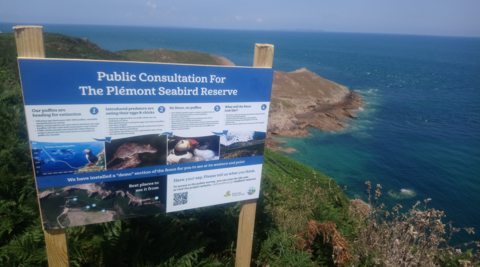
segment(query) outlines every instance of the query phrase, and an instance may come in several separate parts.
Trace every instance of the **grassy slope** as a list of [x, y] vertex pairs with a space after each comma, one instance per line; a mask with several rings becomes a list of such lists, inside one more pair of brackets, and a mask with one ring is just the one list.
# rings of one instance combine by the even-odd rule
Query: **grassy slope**
[[[316, 240], [312, 259], [307, 255], [305, 251], [294, 249], [295, 243], [299, 240], [293, 235], [303, 232], [309, 220], [315, 220], [321, 223], [332, 220], [337, 225], [339, 232], [349, 240], [353, 240], [356, 233], [355, 226], [356, 224], [349, 215], [349, 208], [350, 202], [348, 198], [334, 180], [309, 167], [273, 151], [265, 149], [262, 179], [262, 194], [259, 200], [256, 229], [265, 229], [266, 233], [260, 246], [256, 248], [258, 253], [257, 258], [257, 263], [266, 264], [273, 266], [308, 266], [318, 264], [332, 266], [331, 257], [332, 249], [331, 245], [323, 245], [320, 240]], [[283, 252], [278, 249], [283, 248]]]
[[120, 56], [132, 61], [154, 62], [171, 63], [193, 64], [212, 65], [218, 65], [215, 61], [209, 54], [192, 51], [181, 51], [162, 49], [157, 49], [155, 50], [127, 50], [115, 52]]
[[95, 44], [85, 39], [67, 36], [62, 34], [50, 33], [45, 33], [44, 38], [47, 58], [66, 58], [87, 59], [110, 60], [126, 60], [119, 55], [106, 50], [102, 49]]
[[[161, 214], [143, 218], [105, 223], [68, 229], [69, 252], [72, 266], [214, 266], [233, 265], [239, 210], [239, 204], [232, 203], [165, 215]], [[264, 168], [256, 221], [253, 259], [256, 264], [275, 266], [314, 266], [318, 264], [333, 266], [331, 258], [331, 246], [325, 245], [318, 239], [311, 257], [306, 251], [294, 248], [298, 239], [295, 235], [303, 230], [310, 219], [321, 222], [334, 221], [342, 234], [351, 240], [355, 234], [354, 223], [348, 215], [349, 200], [333, 180], [300, 163], [267, 149], [265, 153]], [[33, 178], [19, 83], [13, 34], [0, 34], [0, 185], [0, 266], [7, 266], [46, 266], [46, 258]], [[88, 41], [63, 35], [45, 33], [45, 44], [47, 57], [84, 58], [112, 60], [125, 60], [125, 54], [106, 51]], [[190, 62], [185, 59], [182, 63], [209, 64], [198, 58]]]

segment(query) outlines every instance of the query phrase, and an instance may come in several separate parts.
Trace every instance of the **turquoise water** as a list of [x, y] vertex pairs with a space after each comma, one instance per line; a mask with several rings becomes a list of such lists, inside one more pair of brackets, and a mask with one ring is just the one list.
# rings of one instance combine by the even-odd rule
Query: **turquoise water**
[[[346, 121], [351, 126], [343, 132], [324, 132], [314, 129], [310, 130], [311, 135], [305, 138], [280, 138], [298, 150], [288, 156], [318, 170], [335, 179], [342, 187], [346, 184], [349, 197], [367, 198], [365, 180], [384, 186], [381, 201], [391, 207], [396, 203], [403, 205], [405, 211], [418, 200], [432, 198], [429, 206], [445, 211], [447, 215], [446, 221], [453, 221], [455, 227], [474, 227], [480, 231], [480, 180], [480, 38], [329, 33], [239, 31], [135, 27], [44, 25], [45, 31], [62, 33], [91, 40], [103, 48], [113, 51], [128, 49], [152, 49], [161, 48], [183, 50], [192, 50], [225, 56], [237, 65], [252, 66], [254, 43], [270, 43], [275, 45], [274, 69], [284, 71], [291, 71], [304, 67], [326, 78], [346, 86], [351, 90], [362, 94], [367, 105], [357, 111], [358, 119]], [[395, 199], [386, 193], [390, 190], [398, 191], [402, 189], [412, 190], [416, 194], [413, 198]], [[0, 24], [0, 32], [11, 32], [11, 24]], [[460, 234], [456, 241], [472, 240], [472, 236]], [[480, 240], [477, 234], [473, 239]]]

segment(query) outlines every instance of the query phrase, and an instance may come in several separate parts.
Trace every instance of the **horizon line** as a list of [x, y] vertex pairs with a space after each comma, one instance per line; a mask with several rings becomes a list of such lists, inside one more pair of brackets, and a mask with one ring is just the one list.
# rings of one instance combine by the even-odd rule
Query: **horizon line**
[[[473, 38], [480, 38], [480, 35], [450, 35], [432, 34], [404, 33], [376, 32], [363, 32], [341, 31], [331, 31], [323, 29], [304, 29], [300, 28], [292, 29], [279, 28], [263, 29], [259, 29], [245, 28], [241, 29], [235, 28], [223, 28], [201, 27], [182, 26], [156, 25], [130, 25], [108, 24], [86, 24], [64, 23], [28, 23], [10, 22], [0, 21], [0, 24], [19, 24], [15, 26], [26, 25], [38, 26], [47, 25], [86, 26], [100, 26], [123, 27], [137, 27], [160, 28], [190, 29], [209, 30], [216, 30], [239, 31], [275, 31], [279, 32], [283, 31], [288, 32], [294, 32], [317, 33], [339, 33], [362, 34], [367, 34], [390, 35], [409, 35], [413, 36], [450, 37]], [[13, 32], [13, 27], [10, 31]]]

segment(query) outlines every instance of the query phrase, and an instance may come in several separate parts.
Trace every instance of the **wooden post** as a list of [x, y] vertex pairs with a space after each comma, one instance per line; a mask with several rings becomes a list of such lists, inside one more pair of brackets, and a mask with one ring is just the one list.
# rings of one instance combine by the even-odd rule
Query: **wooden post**
[[[44, 42], [43, 37], [43, 26], [16, 26], [13, 27], [15, 35], [18, 57], [45, 58]], [[50, 267], [62, 267], [69, 266], [67, 246], [65, 229], [57, 229], [53, 230], [48, 230], [44, 231], [47, 253], [48, 263]], [[32, 167], [33, 163], [33, 156], [32, 159]], [[43, 218], [42, 220], [42, 226], [43, 224]], [[37, 194], [38, 196], [38, 189]]]
[[272, 68], [273, 64], [274, 46], [269, 44], [255, 44], [254, 60], [253, 67], [270, 68]]
[[[257, 199], [250, 199], [252, 200], [241, 201], [241, 206], [242, 204], [239, 220], [236, 255], [236, 267], [249, 267], [251, 263], [252, 246], [254, 230]], [[274, 50], [274, 46], [269, 44], [255, 44], [254, 62], [252, 66], [257, 67], [272, 68]]]

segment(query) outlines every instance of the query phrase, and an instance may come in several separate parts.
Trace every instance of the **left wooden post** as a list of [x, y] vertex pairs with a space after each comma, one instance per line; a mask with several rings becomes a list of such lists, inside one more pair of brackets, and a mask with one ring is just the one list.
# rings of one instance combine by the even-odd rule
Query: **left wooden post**
[[[45, 58], [44, 42], [43, 37], [43, 26], [16, 26], [13, 27], [15, 35], [18, 57]], [[49, 267], [62, 267], [69, 266], [66, 236], [66, 229], [57, 229], [53, 230], [44, 230], [47, 253]], [[33, 157], [32, 159], [32, 167], [33, 165]], [[43, 218], [42, 220], [42, 226], [43, 224]], [[37, 194], [38, 196], [38, 189]]]

